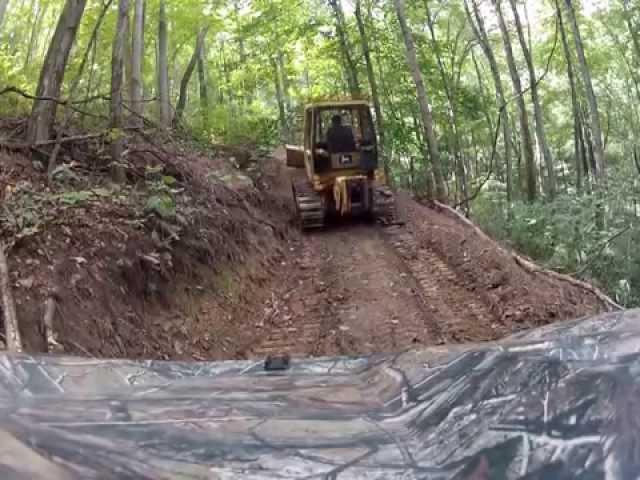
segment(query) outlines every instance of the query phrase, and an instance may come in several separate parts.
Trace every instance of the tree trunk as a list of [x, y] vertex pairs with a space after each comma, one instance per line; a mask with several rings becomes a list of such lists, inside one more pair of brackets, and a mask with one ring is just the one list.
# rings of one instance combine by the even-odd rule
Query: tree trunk
[[511, 150], [512, 134], [511, 127], [504, 90], [497, 61], [493, 51], [491, 47], [482, 16], [479, 13], [475, 0], [471, 0], [473, 4], [474, 13], [476, 21], [474, 19], [468, 5], [467, 0], [464, 0], [464, 5], [467, 16], [475, 36], [478, 41], [489, 64], [493, 79], [496, 93], [496, 100], [502, 128], [506, 169], [507, 201], [510, 205], [513, 200], [513, 163]]
[[430, 33], [432, 44], [432, 48], [435, 54], [438, 68], [444, 87], [447, 100], [447, 113], [450, 129], [449, 141], [450, 147], [453, 151], [456, 168], [456, 175], [462, 202], [467, 213], [469, 212], [467, 184], [465, 166], [462, 158], [457, 121], [457, 114], [451, 86], [453, 80], [448, 77], [444, 64], [435, 32], [434, 20], [429, 7], [429, 0], [424, 1], [427, 18], [427, 25]]
[[58, 102], [42, 99], [44, 98], [59, 99], [63, 80], [68, 60], [84, 10], [87, 0], [67, 0], [58, 21], [57, 27], [50, 43], [44, 63], [40, 73], [36, 94], [40, 99], [34, 101], [27, 131], [27, 140], [32, 143], [49, 140], [51, 136], [51, 130], [55, 120]]
[[280, 137], [282, 141], [288, 137], [287, 132], [288, 128], [287, 126], [286, 113], [282, 89], [281, 79], [277, 60], [273, 57], [271, 61], [273, 72], [274, 83], [279, 114], [280, 128]]
[[1, 29], [6, 12], [8, 5], [8, 0], [0, 0], [0, 32], [1, 30]]
[[547, 193], [552, 200], [556, 194], [556, 178], [553, 158], [548, 144], [544, 122], [544, 116], [537, 84], [537, 77], [530, 49], [524, 34], [516, 3], [516, 0], [509, 0], [514, 18], [517, 32], [522, 51], [527, 65], [529, 75], [531, 99], [534, 107], [535, 125], [538, 143], [547, 172], [548, 177], [546, 183]]
[[202, 28], [197, 36], [193, 54], [182, 78], [180, 86], [179, 99], [177, 104], [174, 122], [176, 126], [181, 122], [187, 102], [188, 89], [189, 83], [198, 63], [198, 59], [201, 55], [201, 51], [207, 31], [207, 28]]
[[34, 55], [38, 55], [40, 47], [41, 36], [43, 31], [43, 22], [49, 11], [50, 5], [48, 2], [43, 5], [41, 3], [40, 14], [36, 20], [34, 41], [32, 50], [32, 54], [31, 59], [33, 59]]
[[166, 11], [166, 0], [160, 0], [159, 17], [159, 24], [158, 43], [159, 47], [158, 56], [158, 88], [160, 119], [160, 125], [164, 128], [169, 128], [171, 125], [171, 111], [169, 87], [169, 74], [168, 51], [168, 25]]
[[588, 109], [585, 105], [581, 104], [580, 117], [580, 122], [582, 129], [582, 136], [584, 143], [583, 162], [585, 175], [586, 177], [590, 176], [595, 178], [596, 164], [594, 152], [592, 134], [590, 130], [590, 126], [588, 120]]
[[285, 57], [282, 51], [278, 50], [276, 59], [281, 80], [283, 101], [285, 108], [285, 117], [287, 126], [286, 133], [286, 141], [290, 142], [294, 141], [292, 137], [293, 133], [291, 128], [289, 128], [290, 118], [292, 111], [292, 106], [290, 92], [290, 81], [285, 62]]
[[287, 114], [291, 114], [292, 106], [290, 93], [291, 91], [290, 80], [285, 60], [285, 56], [282, 50], [278, 50], [277, 55], [278, 69], [279, 67], [282, 82], [283, 96]]
[[362, 15], [361, 4], [361, 0], [356, 0], [355, 7], [355, 15], [359, 31], [362, 50], [366, 65], [369, 84], [376, 118], [376, 122], [379, 138], [378, 149], [379, 155], [382, 159], [383, 167], [387, 180], [390, 179], [389, 167], [384, 155], [385, 138], [384, 131], [384, 122], [380, 100], [378, 93], [378, 87], [371, 56], [370, 48], [365, 26]]
[[3, 316], [6, 345], [9, 352], [21, 353], [23, 350], [20, 327], [16, 311], [15, 303], [12, 291], [12, 285], [7, 256], [4, 245], [0, 242], [0, 310]]
[[351, 52], [347, 35], [344, 14], [341, 3], [341, 0], [329, 0], [329, 3], [334, 13], [336, 25], [336, 30], [345, 66], [345, 71], [347, 78], [348, 86], [351, 94], [354, 98], [360, 96], [360, 87], [358, 79], [356, 63], [354, 61]]
[[[90, 55], [93, 51], [95, 57], [95, 50], [98, 40], [99, 32], [105, 17], [111, 6], [114, 0], [107, 0], [104, 4], [97, 18], [86, 49], [84, 53], [76, 74], [68, 90], [68, 98], [75, 98], [76, 93], [82, 80], [85, 68]], [[61, 124], [57, 131], [55, 145], [49, 157], [48, 172], [48, 179], [51, 180], [57, 164], [57, 158], [60, 152], [62, 139], [64, 132], [69, 125], [72, 119], [74, 111], [67, 105], [65, 105], [65, 110]]]
[[[526, 171], [526, 184], [527, 200], [530, 202], [535, 202], [537, 195], [536, 168], [528, 114], [525, 102], [523, 97], [522, 86], [517, 68], [509, 35], [502, 10], [501, 0], [491, 0], [496, 10], [504, 46], [506, 59], [507, 61], [519, 112], [520, 124], [521, 148]], [[472, 0], [475, 8], [475, 0]]]
[[143, 99], [144, 92], [143, 83], [144, 32], [145, 22], [145, 0], [135, 0], [132, 33], [131, 79], [131, 108], [134, 117], [132, 121], [134, 126], [143, 127], [144, 106]]
[[622, 0], [624, 12], [625, 21], [627, 25], [630, 34], [632, 38], [633, 43], [636, 62], [635, 61], [636, 65], [640, 65], [640, 34], [637, 28], [633, 25], [631, 12], [629, 9], [629, 0]]
[[555, 4], [565, 59], [567, 64], [567, 72], [571, 93], [572, 109], [574, 120], [574, 148], [576, 175], [576, 189], [579, 193], [582, 188], [582, 173], [583, 169], [582, 162], [582, 134], [580, 122], [580, 107], [578, 101], [577, 88], [573, 66], [573, 61], [565, 29], [561, 6], [559, 0], [555, 0]]
[[440, 201], [446, 201], [446, 192], [444, 183], [443, 172], [438, 148], [438, 144], [434, 129], [433, 117], [423, 77], [419, 67], [418, 60], [413, 35], [409, 28], [406, 18], [406, 10], [404, 0], [394, 0], [395, 8], [405, 44], [406, 56], [409, 67], [412, 74], [416, 89], [417, 97], [421, 113], [424, 136], [427, 142], [433, 173], [435, 180], [436, 198]]
[[124, 123], [123, 105], [124, 99], [123, 91], [124, 75], [124, 60], [127, 38], [129, 15], [129, 0], [119, 0], [118, 15], [112, 53], [111, 90], [111, 127], [114, 138], [111, 145], [112, 151], [112, 168], [113, 180], [118, 183], [122, 183], [126, 180], [125, 173], [120, 162], [123, 151], [124, 139], [123, 131]]
[[203, 43], [199, 53], [197, 64], [199, 87], [200, 106], [203, 125], [204, 130], [209, 126], [209, 102], [208, 85], [205, 58], [206, 47], [204, 42], [206, 38], [203, 38]]
[[565, 4], [570, 26], [572, 30], [578, 61], [579, 68], [581, 72], [589, 110], [589, 117], [593, 146], [593, 154], [595, 162], [594, 178], [598, 179], [606, 179], [606, 168], [603, 139], [599, 110], [592, 82], [590, 69], [587, 62], [585, 54], [579, 27], [573, 6], [572, 0], [565, 0]]
[[[32, 9], [31, 16], [29, 23], [31, 24], [31, 30], [25, 56], [25, 61], [23, 65], [23, 70], [26, 70], [29, 65], [31, 61], [32, 56], [35, 43], [36, 34], [37, 34], [43, 9], [37, 0], [36, 0], [35, 5], [32, 5]], [[35, 7], [35, 13], [32, 11]], [[45, 5], [45, 9], [49, 5]]]

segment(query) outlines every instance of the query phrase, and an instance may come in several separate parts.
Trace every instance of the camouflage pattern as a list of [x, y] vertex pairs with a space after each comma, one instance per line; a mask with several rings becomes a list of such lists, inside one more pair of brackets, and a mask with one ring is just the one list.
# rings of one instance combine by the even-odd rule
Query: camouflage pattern
[[114, 361], [21, 355], [0, 357], [0, 478], [7, 479], [354, 479], [593, 479], [636, 478], [640, 473], [640, 395], [640, 312], [620, 312], [584, 320], [568, 322], [519, 335], [497, 344], [433, 348], [423, 351], [356, 359], [294, 360], [287, 372], [264, 372], [263, 362], [185, 363]]

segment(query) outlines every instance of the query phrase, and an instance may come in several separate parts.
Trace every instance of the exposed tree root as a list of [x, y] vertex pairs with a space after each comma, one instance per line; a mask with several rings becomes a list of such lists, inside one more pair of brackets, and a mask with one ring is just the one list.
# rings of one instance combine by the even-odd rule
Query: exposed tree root
[[58, 341], [58, 337], [53, 324], [57, 307], [56, 292], [51, 292], [47, 298], [45, 303], [43, 323], [47, 345], [47, 351], [50, 353], [60, 350], [61, 346]]
[[6, 255], [4, 245], [0, 243], [0, 293], [2, 300], [2, 308], [7, 348], [11, 352], [22, 352], [23, 348], [20, 333], [18, 320], [12, 292], [7, 258]]

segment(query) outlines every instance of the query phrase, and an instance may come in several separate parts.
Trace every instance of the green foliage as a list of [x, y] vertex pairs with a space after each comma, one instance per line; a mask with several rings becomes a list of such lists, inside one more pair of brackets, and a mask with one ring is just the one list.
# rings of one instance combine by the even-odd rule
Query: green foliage
[[47, 199], [41, 195], [33, 194], [33, 189], [31, 184], [27, 182], [20, 182], [1, 206], [0, 211], [0, 230], [7, 234], [14, 242], [34, 235], [40, 232], [48, 221], [52, 218], [47, 207]]
[[72, 191], [68, 192], [64, 192], [57, 197], [63, 204], [74, 206], [85, 203], [94, 196], [94, 193], [90, 191]]
[[503, 193], [485, 192], [473, 203], [474, 219], [491, 235], [509, 244], [514, 248], [551, 268], [593, 280], [615, 295], [619, 302], [630, 307], [640, 305], [640, 251], [634, 247], [640, 239], [639, 214], [635, 199], [639, 192], [635, 181], [618, 173], [610, 182], [607, 194], [596, 193], [579, 196], [569, 193], [558, 196], [554, 201], [529, 204], [518, 201], [513, 204], [509, 214]]
[[200, 125], [199, 135], [213, 143], [234, 145], [239, 144], [257, 145], [264, 144], [277, 144], [278, 136], [277, 120], [267, 112], [251, 107], [245, 109], [240, 107], [227, 105], [217, 105], [210, 113], [210, 123], [204, 127]]
[[163, 166], [146, 168], [146, 185], [148, 192], [148, 196], [145, 207], [145, 211], [149, 213], [154, 213], [164, 219], [172, 219], [176, 217], [177, 209], [176, 194], [181, 191], [175, 188], [177, 184], [176, 178], [172, 176], [163, 174]]
[[174, 218], [176, 214], [176, 204], [174, 199], [168, 192], [154, 192], [148, 199], [145, 208], [146, 211], [156, 213], [161, 217], [167, 219]]

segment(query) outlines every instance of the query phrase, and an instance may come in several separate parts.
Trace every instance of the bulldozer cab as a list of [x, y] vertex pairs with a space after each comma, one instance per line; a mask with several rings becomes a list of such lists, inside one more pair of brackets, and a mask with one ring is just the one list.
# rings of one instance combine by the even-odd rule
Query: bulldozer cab
[[304, 119], [304, 144], [302, 148], [287, 146], [287, 162], [290, 166], [305, 167], [309, 178], [319, 175], [350, 171], [369, 174], [376, 170], [378, 165], [378, 155], [375, 129], [369, 105], [364, 101], [349, 101], [345, 102], [328, 102], [309, 105], [305, 110]]

